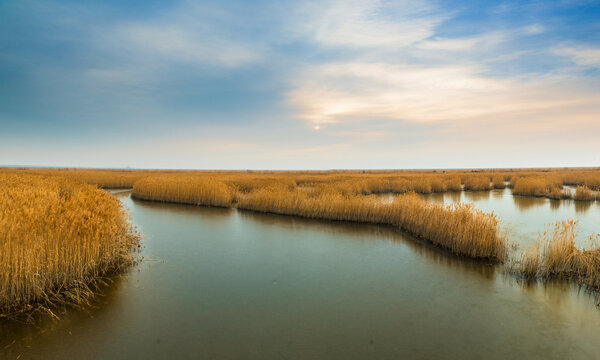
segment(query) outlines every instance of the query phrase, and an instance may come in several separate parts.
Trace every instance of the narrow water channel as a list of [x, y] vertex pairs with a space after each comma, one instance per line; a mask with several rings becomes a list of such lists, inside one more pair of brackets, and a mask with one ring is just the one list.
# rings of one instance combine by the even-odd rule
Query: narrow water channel
[[[497, 266], [457, 258], [410, 238], [391, 228], [357, 224], [327, 222], [230, 210], [134, 201], [124, 192], [120, 197], [132, 215], [132, 220], [145, 234], [143, 254], [144, 261], [110, 287], [93, 310], [68, 312], [60, 322], [44, 321], [35, 328], [13, 324], [1, 327], [0, 358], [41, 359], [377, 359], [419, 358], [436, 359], [506, 358], [551, 359], [595, 359], [600, 351], [600, 313], [590, 296], [565, 283], [527, 285], [504, 273]], [[517, 205], [516, 199], [511, 202], [521, 213], [509, 219], [519, 225], [524, 212], [527, 216], [522, 222], [539, 221], [530, 209], [540, 210], [540, 205]], [[494, 192], [477, 200], [478, 206], [497, 206], [498, 193]], [[557, 211], [573, 211], [584, 219], [586, 214], [560, 205]], [[503, 216], [502, 207], [493, 209]]]

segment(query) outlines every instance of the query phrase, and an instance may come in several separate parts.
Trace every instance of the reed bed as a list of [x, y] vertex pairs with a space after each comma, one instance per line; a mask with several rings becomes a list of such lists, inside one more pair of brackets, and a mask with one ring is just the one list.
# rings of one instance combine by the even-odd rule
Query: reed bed
[[445, 179], [446, 190], [449, 191], [461, 191], [462, 189], [462, 182], [460, 177], [456, 176], [452, 177], [449, 177]]
[[524, 177], [516, 180], [514, 184], [513, 190], [513, 194], [517, 195], [521, 195], [541, 197], [545, 196], [550, 193], [553, 188], [562, 188], [562, 184], [559, 184], [554, 181], [546, 177]]
[[486, 258], [504, 262], [507, 248], [505, 238], [500, 235], [497, 216], [479, 211], [467, 204], [460, 204], [448, 206], [424, 202], [417, 196], [411, 193], [397, 196], [392, 203], [383, 203], [375, 199], [361, 196], [347, 197], [333, 191], [317, 197], [309, 197], [306, 193], [297, 191], [289, 193], [283, 193], [269, 189], [264, 189], [239, 200], [238, 208], [271, 213], [299, 216], [309, 218], [360, 222], [392, 225], [437, 245], [450, 250], [454, 253], [474, 258]]
[[464, 181], [464, 189], [467, 190], [477, 191], [486, 190], [490, 190], [492, 187], [489, 176], [468, 176]]
[[559, 187], [552, 187], [550, 191], [546, 196], [549, 198], [554, 200], [569, 199], [571, 198], [571, 194], [565, 189], [563, 189]]
[[535, 176], [518, 177], [514, 181], [513, 190], [513, 194], [517, 195], [528, 196], [545, 197], [556, 200], [561, 199], [572, 199], [580, 201], [591, 201], [599, 199], [590, 188], [584, 185], [577, 186], [574, 194], [563, 188], [564, 180], [559, 176]]
[[500, 175], [495, 175], [497, 176], [493, 176], [492, 181], [492, 187], [495, 189], [502, 189], [506, 188], [506, 184], [504, 176]]
[[233, 203], [235, 191], [233, 186], [207, 177], [173, 176], [169, 177], [165, 176], [147, 178], [137, 181], [134, 185], [132, 196], [139, 199], [199, 205], [226, 207], [230, 207]]
[[[508, 179], [515, 194], [563, 199], [572, 196], [561, 187], [568, 184], [577, 185], [573, 198], [584, 201], [598, 199], [593, 190], [600, 190], [600, 169], [549, 169], [425, 171], [325, 171], [321, 172], [193, 171], [152, 170], [0, 168], [0, 312], [0, 316], [35, 309], [48, 309], [56, 303], [85, 303], [93, 294], [94, 284], [105, 276], [123, 269], [134, 262], [133, 251], [140, 239], [132, 232], [125, 213], [116, 199], [96, 187], [133, 187], [133, 196], [139, 199], [211, 206], [229, 207], [317, 219], [349, 221], [391, 225], [457, 254], [473, 258], [483, 258], [501, 262], [508, 261], [507, 241], [494, 214], [483, 213], [469, 205], [459, 204], [448, 206], [421, 201], [415, 193], [455, 191], [468, 190], [488, 190], [502, 187]], [[517, 270], [528, 277], [561, 277], [575, 279], [595, 289], [600, 285], [598, 265], [600, 251], [596, 245], [579, 251], [574, 245], [574, 223], [560, 223], [554, 231], [542, 234], [538, 243], [519, 256]], [[390, 193], [400, 194], [388, 203], [367, 194]]]
[[59, 303], [74, 305], [85, 303], [94, 295], [94, 289], [104, 277], [118, 272], [134, 263], [133, 250], [139, 245], [139, 238], [132, 230], [125, 212], [116, 198], [96, 187], [57, 177], [26, 175], [0, 174], [0, 317], [8, 317], [43, 310], [51, 313], [53, 307]]
[[551, 229], [540, 234], [536, 243], [524, 252], [523, 252], [514, 266], [515, 271], [531, 279], [551, 279], [556, 278], [576, 281], [592, 290], [600, 290], [600, 255], [599, 236], [590, 236], [588, 248], [578, 249], [575, 244], [576, 232], [576, 221], [570, 220], [556, 222]]
[[[290, 189], [297, 187], [311, 188], [322, 183], [337, 187], [341, 191], [347, 194], [405, 193], [411, 191], [424, 194], [434, 192], [461, 191], [463, 182], [465, 190], [489, 190], [493, 188], [503, 188], [505, 181], [510, 180], [509, 187], [514, 188], [519, 179], [528, 178], [551, 178], [553, 184], [559, 187], [563, 185], [584, 186], [595, 191], [600, 190], [600, 168], [544, 169], [497, 169], [445, 170], [340, 170], [318, 171], [235, 171], [181, 170], [147, 170], [48, 168], [0, 168], [0, 173], [37, 174], [47, 176], [57, 176], [83, 182], [105, 188], [132, 188], [136, 182], [148, 177], [161, 176], [192, 176], [216, 178], [228, 184], [235, 185], [239, 191], [245, 193], [275, 184], [287, 184]], [[547, 196], [557, 198], [557, 193], [552, 185], [545, 192], [541, 190], [517, 191], [520, 195], [535, 196]]]
[[586, 186], [582, 186], [577, 186], [574, 196], [574, 200], [583, 201], [588, 201], [595, 200], [596, 198], [592, 191]]
[[385, 203], [376, 198], [355, 194], [358, 188], [348, 191], [338, 184], [329, 185], [325, 184], [315, 185], [311, 192], [296, 188], [291, 190], [286, 186], [268, 185], [247, 193], [243, 193], [221, 181], [203, 178], [179, 178], [155, 177], [141, 180], [136, 183], [133, 190], [134, 197], [146, 200], [177, 202], [189, 204], [217, 206], [229, 206], [248, 210], [318, 219], [360, 222], [392, 225], [421, 238], [458, 254], [474, 258], [485, 258], [504, 262], [507, 248], [505, 238], [500, 235], [498, 221], [495, 215], [483, 213], [466, 204], [447, 206], [421, 201], [417, 195], [412, 193], [397, 196], [391, 203]]

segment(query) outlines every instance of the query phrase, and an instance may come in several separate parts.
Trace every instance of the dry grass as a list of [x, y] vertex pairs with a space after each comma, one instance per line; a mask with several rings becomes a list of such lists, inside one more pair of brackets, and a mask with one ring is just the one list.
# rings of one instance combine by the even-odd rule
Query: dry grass
[[575, 244], [576, 232], [576, 221], [558, 221], [553, 227], [552, 231], [547, 231], [539, 235], [538, 240], [535, 245], [523, 253], [516, 264], [516, 270], [527, 277], [545, 279], [557, 278], [575, 280], [591, 289], [600, 289], [600, 248], [598, 244], [598, 236], [594, 237], [590, 236], [590, 246], [585, 249], [578, 249]]
[[126, 214], [116, 198], [95, 187], [60, 178], [29, 175], [16, 175], [0, 174], [0, 317], [42, 309], [48, 310], [58, 303], [78, 304], [87, 301], [93, 294], [92, 288], [100, 279], [133, 263], [132, 249], [138, 245], [138, 237], [131, 230]]

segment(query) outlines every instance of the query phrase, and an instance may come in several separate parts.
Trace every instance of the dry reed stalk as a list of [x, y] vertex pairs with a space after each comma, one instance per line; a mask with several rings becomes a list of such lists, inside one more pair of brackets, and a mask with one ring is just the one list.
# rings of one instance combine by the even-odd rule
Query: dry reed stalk
[[600, 247], [598, 243], [599, 235], [590, 236], [590, 244], [588, 248], [578, 249], [575, 244], [577, 222], [572, 220], [560, 221], [554, 224], [552, 231], [546, 231], [540, 234], [536, 243], [522, 255], [516, 265], [516, 271], [529, 278], [550, 279], [555, 278], [575, 280], [593, 290], [600, 290]]
[[134, 262], [132, 251], [138, 245], [139, 237], [132, 232], [125, 212], [116, 198], [95, 187], [56, 177], [0, 174], [0, 264], [0, 316], [7, 316], [52, 306], [60, 302], [72, 304], [85, 303], [93, 294], [91, 287], [103, 277], [119, 271]]

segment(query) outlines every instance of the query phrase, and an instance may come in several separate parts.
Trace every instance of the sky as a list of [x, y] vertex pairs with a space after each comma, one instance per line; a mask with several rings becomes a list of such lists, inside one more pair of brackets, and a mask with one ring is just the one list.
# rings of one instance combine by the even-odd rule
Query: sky
[[435, 1], [331, 0], [309, 1], [190, 1], [0, 0], [0, 165], [213, 169], [384, 169], [600, 166], [600, 1]]

